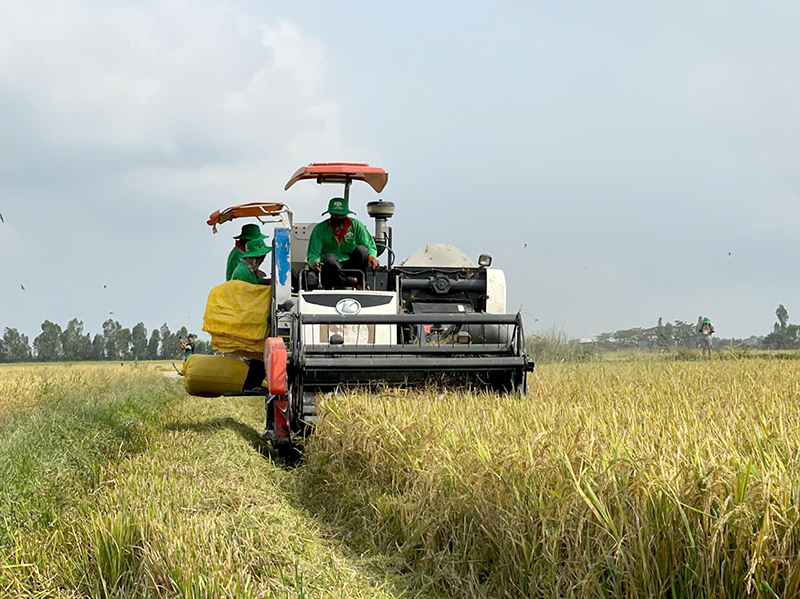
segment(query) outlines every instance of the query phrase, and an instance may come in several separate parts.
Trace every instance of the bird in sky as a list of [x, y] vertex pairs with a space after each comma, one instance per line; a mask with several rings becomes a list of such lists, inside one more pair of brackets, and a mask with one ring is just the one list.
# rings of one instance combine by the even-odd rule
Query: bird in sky
[[4, 219], [2, 214], [0, 212], [0, 222], [4, 223]]
[[105, 290], [107, 287], [107, 285], [104, 284], [103, 287]]
[[25, 291], [24, 285], [22, 284], [20, 285], [21, 289], [21, 290]]
[[527, 248], [527, 245], [529, 244], [525, 243], [524, 243], [523, 247], [526, 248]]
[[109, 312], [110, 315], [113, 315], [115, 313], [113, 312]]

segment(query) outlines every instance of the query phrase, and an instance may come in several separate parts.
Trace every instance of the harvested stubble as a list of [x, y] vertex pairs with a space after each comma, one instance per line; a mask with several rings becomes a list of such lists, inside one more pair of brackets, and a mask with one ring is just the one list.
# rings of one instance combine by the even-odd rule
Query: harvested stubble
[[399, 565], [425, 574], [437, 587], [456, 596], [609, 597], [788, 597], [800, 595], [800, 468], [797, 461], [800, 444], [800, 362], [742, 362], [597, 364], [543, 366], [532, 377], [530, 398], [459, 394], [432, 395], [401, 391], [327, 398], [301, 475], [312, 504], [343, 526], [357, 546], [399, 554]]
[[[329, 532], [304, 509], [295, 494], [293, 472], [274, 463], [254, 427], [263, 426], [263, 398], [224, 398], [201, 400], [184, 396], [181, 381], [141, 369], [130, 373], [117, 366], [80, 368], [53, 366], [45, 371], [35, 366], [0, 372], [0, 380], [15, 381], [3, 389], [27, 390], [29, 407], [18, 407], [0, 423], [0, 574], [0, 596], [17, 598], [220, 599], [327, 597], [386, 599], [403, 595], [392, 577], [329, 537]], [[19, 405], [16, 396], [2, 394], [0, 404]]]

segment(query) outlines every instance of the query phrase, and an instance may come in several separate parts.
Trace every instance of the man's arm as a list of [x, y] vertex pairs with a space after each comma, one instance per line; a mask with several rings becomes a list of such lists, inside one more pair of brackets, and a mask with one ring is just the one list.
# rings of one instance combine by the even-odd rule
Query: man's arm
[[309, 240], [307, 252], [307, 261], [309, 265], [313, 267], [314, 264], [320, 261], [322, 249], [322, 236], [319, 230], [319, 224], [312, 231]]
[[362, 245], [366, 246], [370, 257], [376, 258], [377, 254], [377, 248], [374, 239], [365, 225], [359, 221], [359, 226], [357, 229], [357, 245]]

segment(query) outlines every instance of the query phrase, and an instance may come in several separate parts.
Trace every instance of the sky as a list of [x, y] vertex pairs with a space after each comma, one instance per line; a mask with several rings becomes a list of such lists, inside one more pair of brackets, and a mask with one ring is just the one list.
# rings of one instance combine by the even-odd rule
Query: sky
[[800, 319], [800, 280], [793, 275], [800, 258], [800, 101], [800, 4], [795, 2], [691, 1], [542, 2], [273, 2], [242, 0], [145, 0], [135, 3], [112, 0], [0, 0], [0, 253], [0, 327], [14, 327], [34, 338], [45, 318], [64, 325], [77, 316], [89, 332], [99, 332], [105, 319], [199, 331], [208, 291], [224, 279], [225, 261], [239, 224], [224, 224], [215, 236], [205, 222], [212, 210], [250, 201], [282, 201], [291, 205], [298, 221], [317, 221], [336, 188], [304, 182], [285, 192], [282, 187], [297, 167], [315, 161], [364, 161], [390, 171], [389, 186], [378, 196], [367, 185], [354, 185], [350, 205], [367, 222], [365, 203], [380, 197], [395, 202], [394, 242], [399, 257], [431, 242], [453, 243], [472, 257], [488, 252], [506, 273], [509, 311], [523, 310], [528, 333], [557, 328], [582, 339], [616, 329], [709, 316], [722, 337], [769, 333], [779, 302]]

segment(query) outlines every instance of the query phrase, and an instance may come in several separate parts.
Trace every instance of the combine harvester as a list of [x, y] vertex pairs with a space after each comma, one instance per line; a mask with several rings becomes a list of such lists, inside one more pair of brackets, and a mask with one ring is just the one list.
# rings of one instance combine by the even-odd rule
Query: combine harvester
[[[393, 202], [377, 200], [367, 204], [368, 215], [375, 220], [374, 239], [383, 264], [376, 270], [349, 272], [363, 289], [327, 290], [319, 287], [317, 274], [309, 268], [306, 259], [307, 246], [314, 223], [294, 223], [292, 211], [284, 203], [254, 203], [236, 206], [212, 213], [207, 223], [216, 229], [217, 225], [239, 218], [256, 218], [262, 223], [275, 222], [271, 269], [270, 334], [264, 352], [269, 393], [266, 398], [267, 426], [264, 435], [275, 447], [290, 446], [316, 418], [316, 395], [345, 386], [402, 385], [426, 383], [527, 394], [527, 373], [534, 367], [526, 353], [522, 314], [507, 314], [504, 272], [490, 268], [492, 258], [484, 253], [476, 263], [456, 247], [441, 243], [429, 244], [397, 263], [392, 246], [392, 228], [387, 225], [396, 210]], [[379, 194], [388, 183], [388, 173], [380, 168], [354, 163], [317, 163], [298, 169], [285, 186], [286, 191], [301, 180], [343, 185], [346, 199], [353, 181], [363, 181]]]

